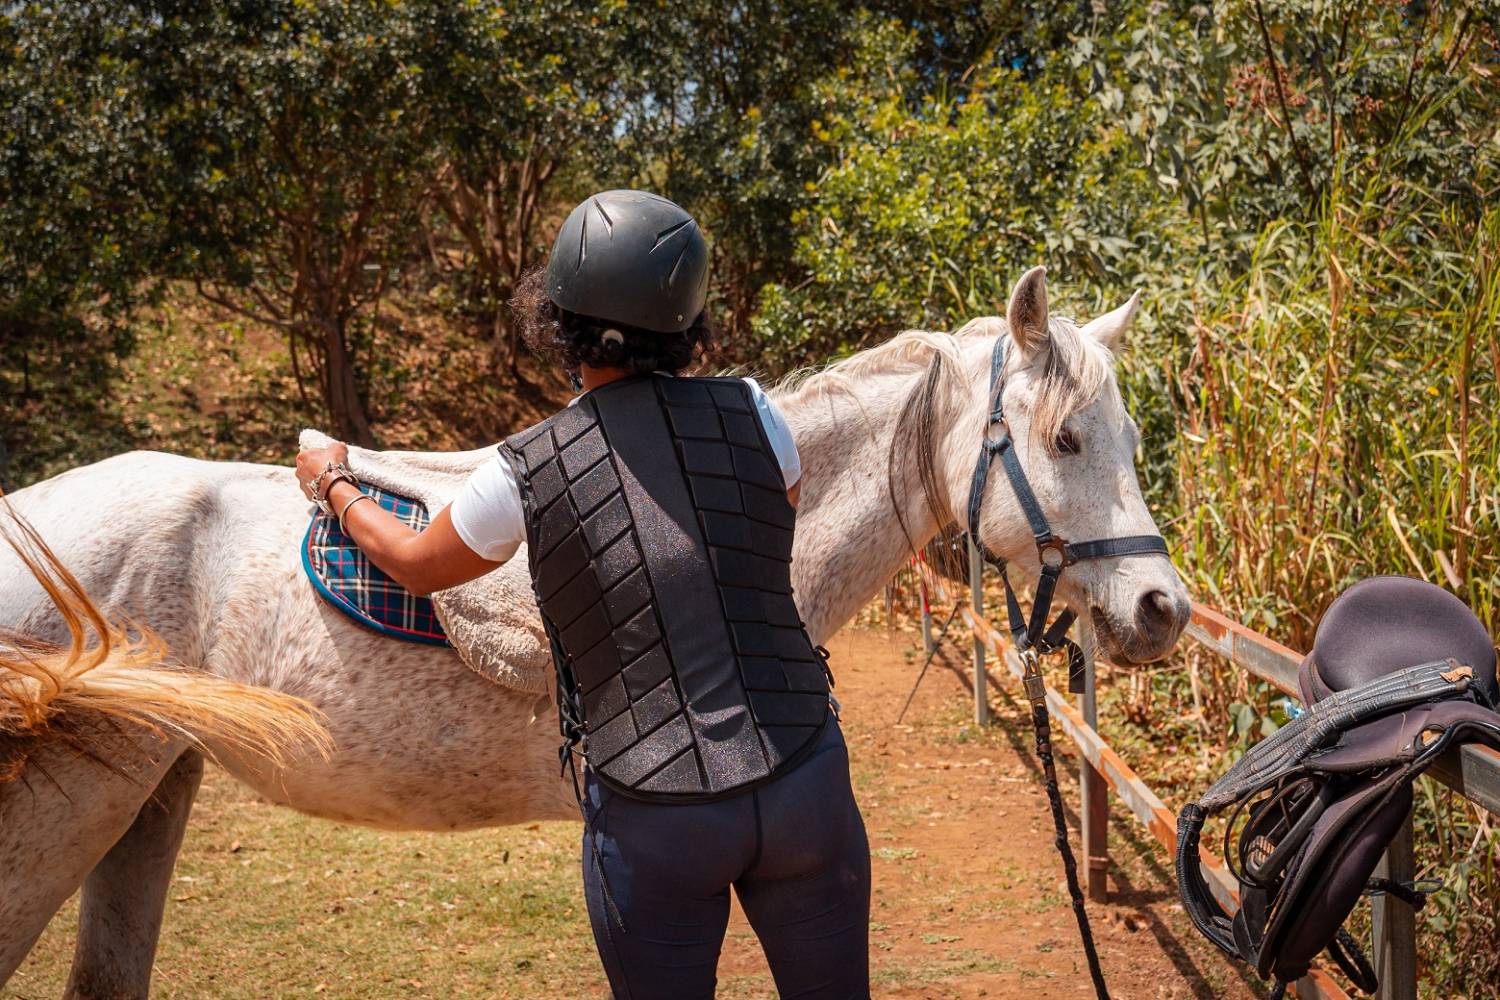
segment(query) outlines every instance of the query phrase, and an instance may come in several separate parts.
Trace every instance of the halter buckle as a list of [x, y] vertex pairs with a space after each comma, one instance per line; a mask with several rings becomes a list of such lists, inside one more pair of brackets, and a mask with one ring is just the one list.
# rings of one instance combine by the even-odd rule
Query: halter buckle
[[1068, 544], [1061, 536], [1053, 535], [1046, 540], [1037, 542], [1038, 557], [1042, 567], [1060, 570], [1070, 564]]

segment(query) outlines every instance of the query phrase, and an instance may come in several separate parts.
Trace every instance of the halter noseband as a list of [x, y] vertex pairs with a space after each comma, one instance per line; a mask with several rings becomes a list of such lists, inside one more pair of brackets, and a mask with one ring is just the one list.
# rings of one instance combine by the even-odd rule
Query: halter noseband
[[[1065, 609], [1051, 625], [1047, 624], [1058, 581], [1065, 567], [1081, 561], [1132, 555], [1168, 555], [1165, 541], [1158, 535], [1141, 535], [1072, 543], [1053, 533], [1019, 462], [1003, 411], [1004, 375], [1008, 339], [997, 336], [991, 359], [989, 386], [991, 404], [980, 453], [973, 475], [968, 510], [968, 537], [982, 557], [997, 568], [1004, 584], [1010, 632], [1024, 668], [1023, 677], [1035, 732], [1037, 754], [1042, 767], [1059, 850], [1090, 973], [1098, 1000], [1109, 1000], [1086, 912], [1075, 860], [1069, 844], [1051, 744], [1045, 686], [1039, 656], [1066, 649], [1069, 662], [1069, 691], [1083, 692], [1086, 666], [1080, 647], [1066, 636], [1077, 614]], [[985, 548], [979, 534], [981, 504], [992, 461], [998, 454], [1034, 537], [1041, 568], [1030, 619], [1026, 618], [1008, 576], [1006, 562]]]
[[[1051, 625], [1047, 625], [1058, 582], [1065, 567], [1083, 561], [1134, 555], [1168, 555], [1167, 545], [1160, 535], [1138, 535], [1071, 543], [1052, 531], [1020, 463], [1003, 411], [1004, 371], [1008, 350], [1008, 338], [998, 336], [992, 353], [989, 383], [991, 404], [981, 448], [972, 479], [968, 511], [968, 534], [980, 555], [999, 571], [1005, 589], [1009, 628], [1018, 653], [1025, 658], [1028, 653], [1043, 655], [1066, 649], [1069, 656], [1069, 692], [1082, 693], [1083, 679], [1082, 651], [1066, 636], [1077, 615], [1072, 609], [1064, 610]], [[992, 553], [980, 539], [979, 524], [982, 500], [992, 462], [998, 455], [1034, 537], [1040, 568], [1031, 616], [1027, 620], [1008, 576], [1006, 561]]]

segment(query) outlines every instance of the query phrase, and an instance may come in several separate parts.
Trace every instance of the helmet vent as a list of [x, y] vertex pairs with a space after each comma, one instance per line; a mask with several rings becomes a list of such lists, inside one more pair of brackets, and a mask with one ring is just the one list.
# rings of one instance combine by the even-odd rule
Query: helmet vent
[[[675, 235], [686, 228], [695, 225], [695, 221], [690, 218], [658, 233], [655, 244], [649, 252], [653, 253], [662, 246]], [[678, 259], [680, 261], [681, 253]]]
[[605, 225], [607, 237], [612, 239], [614, 225], [612, 219], [605, 210], [602, 204], [597, 197], [591, 199], [594, 207], [597, 211]]
[[690, 247], [686, 242], [679, 252], [670, 272], [667, 281], [667, 286], [670, 288], [675, 286], [675, 281], [682, 262]]

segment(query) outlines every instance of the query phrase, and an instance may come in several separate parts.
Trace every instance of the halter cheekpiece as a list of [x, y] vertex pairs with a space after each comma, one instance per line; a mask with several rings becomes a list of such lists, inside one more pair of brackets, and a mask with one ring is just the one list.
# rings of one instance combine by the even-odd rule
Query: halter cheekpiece
[[[1052, 531], [1020, 463], [1004, 412], [1004, 372], [1008, 351], [1008, 338], [998, 337], [992, 353], [989, 382], [991, 404], [981, 448], [972, 479], [968, 510], [968, 534], [980, 555], [1000, 572], [1006, 595], [1009, 628], [1018, 653], [1024, 657], [1029, 653], [1044, 655], [1064, 650], [1069, 654], [1069, 692], [1082, 693], [1084, 676], [1081, 650], [1067, 636], [1077, 614], [1066, 608], [1049, 627], [1047, 622], [1059, 580], [1065, 567], [1084, 561], [1135, 555], [1168, 555], [1167, 545], [1160, 535], [1139, 535], [1072, 543]], [[1033, 534], [1040, 568], [1030, 620], [1024, 614], [1008, 575], [1006, 561], [988, 550], [978, 533], [982, 501], [992, 462], [998, 456]]]
[[[990, 409], [971, 485], [968, 509], [968, 536], [983, 559], [998, 569], [1005, 591], [1010, 634], [1024, 668], [1023, 677], [1036, 735], [1036, 750], [1043, 769], [1060, 852], [1096, 995], [1104, 1000], [1108, 997], [1086, 913], [1075, 860], [1070, 849], [1052, 752], [1045, 686], [1039, 657], [1059, 651], [1068, 655], [1070, 693], [1083, 693], [1086, 665], [1080, 646], [1067, 636], [1077, 614], [1067, 608], [1048, 626], [1057, 584], [1065, 568], [1082, 561], [1137, 555], [1168, 555], [1167, 543], [1158, 535], [1140, 535], [1072, 543], [1052, 531], [1017, 456], [1003, 408], [1004, 374], [1009, 338], [997, 337], [992, 353], [989, 382]], [[1040, 569], [1031, 615], [1027, 619], [1008, 575], [1006, 561], [989, 550], [980, 539], [979, 526], [982, 501], [992, 462], [998, 455], [1034, 537]]]

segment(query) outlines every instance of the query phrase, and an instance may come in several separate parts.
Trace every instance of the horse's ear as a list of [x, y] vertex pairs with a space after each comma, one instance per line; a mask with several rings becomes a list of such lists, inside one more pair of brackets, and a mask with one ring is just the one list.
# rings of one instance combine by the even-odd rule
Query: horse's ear
[[1083, 335], [1092, 337], [1102, 344], [1113, 353], [1118, 353], [1121, 346], [1140, 304], [1141, 294], [1137, 289], [1125, 304], [1088, 322], [1080, 329]]
[[1045, 281], [1045, 267], [1039, 265], [1026, 272], [1015, 285], [1011, 293], [1007, 310], [1007, 322], [1011, 338], [1024, 356], [1030, 355], [1042, 349], [1048, 342], [1048, 308]]

